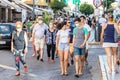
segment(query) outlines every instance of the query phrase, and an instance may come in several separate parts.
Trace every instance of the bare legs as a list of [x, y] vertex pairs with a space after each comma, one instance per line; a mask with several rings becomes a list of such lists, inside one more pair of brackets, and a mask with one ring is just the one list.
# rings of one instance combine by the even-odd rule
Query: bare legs
[[61, 71], [61, 75], [65, 75], [63, 74], [67, 75], [68, 73], [67, 68], [68, 70], [68, 50], [59, 50], [60, 61]]
[[117, 48], [115, 47], [111, 48], [107, 47], [109, 48], [105, 48], [105, 50], [107, 57], [107, 61], [109, 68], [109, 73], [112, 73], [112, 54], [113, 56], [113, 60], [114, 68], [115, 70], [113, 71], [116, 71], [117, 59]]
[[[84, 56], [75, 56], [75, 67], [76, 75], [81, 75], [83, 71], [84, 60]], [[79, 65], [79, 60], [81, 63]], [[80, 67], [80, 68], [79, 69], [79, 67]]]

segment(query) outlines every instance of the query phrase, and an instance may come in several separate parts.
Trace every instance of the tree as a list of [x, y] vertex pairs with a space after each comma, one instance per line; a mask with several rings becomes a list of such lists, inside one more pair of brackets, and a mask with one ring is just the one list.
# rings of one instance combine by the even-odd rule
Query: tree
[[61, 10], [65, 7], [68, 6], [62, 1], [55, 0], [54, 2], [50, 3], [50, 5], [54, 12], [58, 11], [56, 10]]
[[89, 15], [94, 13], [94, 9], [92, 5], [85, 2], [86, 3], [81, 4], [80, 7], [80, 12], [86, 15]]
[[116, 0], [103, 0], [103, 2], [102, 3], [104, 8], [105, 8], [107, 4], [107, 9], [111, 8], [111, 3], [112, 3]]

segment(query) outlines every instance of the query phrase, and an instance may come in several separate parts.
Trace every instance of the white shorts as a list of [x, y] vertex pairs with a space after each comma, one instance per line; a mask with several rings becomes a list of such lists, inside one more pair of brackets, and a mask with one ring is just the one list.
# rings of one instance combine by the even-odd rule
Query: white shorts
[[36, 50], [43, 49], [44, 45], [44, 39], [35, 39], [35, 46]]
[[106, 47], [118, 47], [118, 43], [114, 43], [104, 42], [103, 45], [104, 49]]

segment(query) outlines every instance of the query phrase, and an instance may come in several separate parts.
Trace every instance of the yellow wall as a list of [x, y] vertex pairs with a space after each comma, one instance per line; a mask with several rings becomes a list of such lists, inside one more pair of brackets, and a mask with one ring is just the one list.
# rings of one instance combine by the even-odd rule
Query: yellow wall
[[[47, 6], [48, 5], [45, 0], [37, 0], [39, 1], [35, 0], [35, 4], [42, 6]], [[23, 2], [27, 4], [33, 4], [33, 0], [24, 0]]]

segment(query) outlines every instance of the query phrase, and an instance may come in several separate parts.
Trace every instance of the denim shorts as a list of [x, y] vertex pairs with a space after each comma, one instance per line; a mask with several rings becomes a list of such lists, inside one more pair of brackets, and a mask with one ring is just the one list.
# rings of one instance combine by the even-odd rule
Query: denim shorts
[[59, 50], [69, 50], [69, 45], [65, 43], [60, 43], [58, 47]]
[[80, 48], [74, 47], [74, 55], [77, 56], [84, 56], [85, 54], [85, 50], [87, 49], [83, 48]]

